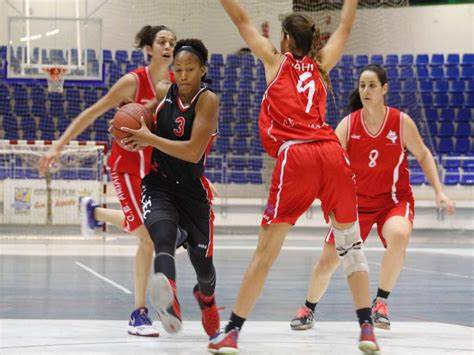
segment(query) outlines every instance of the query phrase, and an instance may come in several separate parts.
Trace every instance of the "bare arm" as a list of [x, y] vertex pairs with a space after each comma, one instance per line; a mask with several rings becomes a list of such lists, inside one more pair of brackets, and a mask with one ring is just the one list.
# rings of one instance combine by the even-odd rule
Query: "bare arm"
[[344, 47], [348, 39], [354, 22], [358, 1], [359, 0], [345, 0], [341, 13], [340, 23], [337, 29], [330, 37], [327, 43], [321, 50], [321, 66], [327, 73], [334, 67], [341, 57]]
[[272, 44], [269, 39], [261, 35], [255, 26], [251, 23], [247, 12], [240, 2], [237, 0], [219, 0], [230, 18], [239, 31], [241, 36], [254, 54], [264, 62], [267, 66], [278, 66], [280, 61], [281, 55], [277, 49]]
[[100, 99], [94, 104], [85, 110], [73, 120], [67, 129], [63, 132], [58, 141], [54, 143], [49, 151], [40, 160], [39, 168], [41, 175], [44, 175], [52, 162], [58, 158], [63, 147], [85, 130], [99, 117], [107, 111], [114, 107], [118, 106], [122, 102], [132, 101], [136, 88], [136, 79], [131, 75], [125, 75], [117, 81], [104, 97]]
[[347, 148], [347, 142], [348, 124], [349, 120], [348, 119], [349, 116], [346, 116], [338, 125], [335, 130], [335, 133], [339, 140], [344, 150], [348, 149]]
[[445, 204], [449, 213], [453, 213], [455, 208], [453, 203], [443, 192], [435, 161], [430, 151], [425, 145], [413, 120], [408, 115], [404, 114], [403, 117], [403, 139], [405, 147], [413, 154], [418, 162], [430, 184], [435, 191], [437, 208], [441, 208]]
[[212, 136], [216, 131], [218, 120], [218, 97], [213, 93], [208, 91], [200, 96], [196, 108], [196, 114], [193, 125], [190, 140], [186, 141], [178, 141], [167, 139], [157, 136], [150, 132], [142, 120], [142, 127], [138, 130], [134, 130], [124, 127], [121, 130], [131, 133], [131, 136], [122, 140], [122, 144], [126, 145], [130, 150], [136, 150], [136, 147], [141, 147], [149, 145], [169, 155], [182, 160], [193, 163], [198, 163], [202, 157]]

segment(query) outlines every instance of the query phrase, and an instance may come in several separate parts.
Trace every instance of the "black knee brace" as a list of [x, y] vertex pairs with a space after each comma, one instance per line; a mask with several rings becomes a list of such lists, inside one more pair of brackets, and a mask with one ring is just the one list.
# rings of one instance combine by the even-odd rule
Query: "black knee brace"
[[207, 257], [193, 253], [188, 251], [189, 256], [192, 264], [195, 270], [199, 287], [201, 293], [207, 296], [213, 295], [215, 291], [216, 281], [216, 274], [214, 266], [212, 257]]

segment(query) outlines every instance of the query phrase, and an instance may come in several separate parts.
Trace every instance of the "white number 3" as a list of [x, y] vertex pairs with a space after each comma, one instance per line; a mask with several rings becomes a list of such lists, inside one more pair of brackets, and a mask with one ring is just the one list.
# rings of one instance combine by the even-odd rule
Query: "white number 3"
[[374, 149], [370, 151], [369, 156], [369, 162], [368, 166], [372, 168], [373, 168], [377, 165], [376, 161], [379, 155], [379, 154], [378, 150]]
[[309, 90], [307, 98], [308, 100], [305, 112], [309, 113], [310, 110], [313, 102], [313, 98], [315, 91], [315, 84], [314, 80], [312, 80], [308, 82], [303, 86], [304, 81], [305, 81], [310, 78], [312, 78], [312, 73], [310, 72], [305, 72], [299, 76], [299, 81], [298, 79], [297, 87], [298, 93], [301, 93], [307, 90]]

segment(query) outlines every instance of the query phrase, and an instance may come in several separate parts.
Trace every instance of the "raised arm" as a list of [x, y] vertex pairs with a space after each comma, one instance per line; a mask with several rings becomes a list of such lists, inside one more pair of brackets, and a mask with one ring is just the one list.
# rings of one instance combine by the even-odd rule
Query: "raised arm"
[[454, 212], [455, 208], [454, 203], [444, 194], [434, 159], [430, 151], [425, 145], [413, 120], [408, 115], [404, 114], [403, 117], [403, 141], [405, 146], [415, 157], [423, 171], [427, 179], [434, 190], [436, 203], [438, 208], [446, 207], [450, 214]]
[[40, 159], [39, 170], [41, 175], [44, 175], [47, 171], [51, 163], [58, 158], [63, 147], [89, 127], [97, 118], [112, 108], [116, 107], [123, 102], [132, 101], [136, 88], [136, 79], [131, 75], [124, 75], [120, 80], [115, 83], [105, 96], [104, 96], [94, 104], [85, 110], [74, 119], [68, 127], [62, 134], [58, 140], [53, 144], [48, 152]]
[[240, 2], [237, 0], [219, 0], [230, 18], [239, 31], [241, 36], [255, 55], [263, 61], [263, 63], [269, 66], [279, 65], [279, 62], [281, 55], [277, 49], [272, 44], [269, 39], [261, 35], [256, 28], [251, 22], [247, 12]]
[[193, 163], [198, 163], [204, 154], [210, 140], [217, 129], [218, 119], [218, 108], [219, 104], [217, 96], [208, 90], [200, 96], [197, 103], [195, 117], [192, 129], [190, 140], [186, 141], [178, 141], [166, 139], [158, 136], [150, 132], [142, 120], [142, 127], [138, 130], [134, 130], [124, 127], [121, 130], [131, 133], [131, 136], [122, 140], [122, 144], [131, 150], [141, 149], [144, 146], [151, 146], [169, 155], [182, 160]]
[[339, 25], [335, 32], [330, 37], [327, 43], [321, 50], [321, 67], [328, 73], [336, 64], [339, 60], [343, 52], [344, 47], [348, 39], [354, 22], [358, 1], [359, 0], [345, 0], [341, 13], [341, 17]]

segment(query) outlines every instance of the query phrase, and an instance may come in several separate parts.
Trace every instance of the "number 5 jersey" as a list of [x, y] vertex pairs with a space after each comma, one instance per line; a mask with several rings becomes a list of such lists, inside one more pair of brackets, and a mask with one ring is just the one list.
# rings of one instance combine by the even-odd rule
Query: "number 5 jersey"
[[289, 141], [338, 141], [331, 127], [325, 122], [326, 114], [326, 104], [327, 92], [315, 61], [308, 56], [298, 59], [294, 57], [292, 53], [286, 53], [277, 74], [267, 88], [263, 97], [259, 119], [259, 129], [263, 147], [270, 156], [277, 157], [282, 144]]

